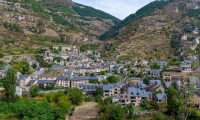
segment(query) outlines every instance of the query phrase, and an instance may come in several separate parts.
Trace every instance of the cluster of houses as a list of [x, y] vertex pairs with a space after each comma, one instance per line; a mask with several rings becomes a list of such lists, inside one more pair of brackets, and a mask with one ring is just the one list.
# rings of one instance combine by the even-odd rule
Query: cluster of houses
[[[186, 85], [194, 85], [199, 91], [195, 93], [196, 97], [200, 99], [198, 96], [200, 95], [200, 88], [199, 75], [195, 73], [191, 66], [194, 61], [190, 60], [185, 60], [181, 61], [181, 66], [169, 66], [167, 62], [165, 61], [157, 61], [156, 64], [162, 69], [155, 69], [151, 69], [148, 61], [144, 60], [140, 62], [136, 62], [132, 64], [131, 62], [127, 60], [122, 64], [118, 64], [113, 61], [111, 62], [106, 62], [100, 58], [100, 53], [93, 51], [87, 51], [83, 53], [79, 52], [79, 49], [75, 46], [54, 45], [52, 49], [47, 48], [43, 48], [43, 53], [42, 55], [45, 62], [53, 64], [51, 67], [47, 68], [41, 67], [38, 61], [34, 60], [29, 60], [28, 63], [31, 67], [34, 65], [35, 72], [28, 74], [22, 74], [19, 72], [17, 72], [17, 83], [16, 94], [20, 96], [23, 94], [29, 94], [29, 90], [32, 85], [38, 85], [41, 90], [46, 90], [47, 86], [52, 85], [58, 88], [76, 87], [82, 90], [85, 95], [95, 95], [96, 89], [100, 86], [103, 90], [103, 97], [111, 96], [113, 102], [117, 102], [122, 105], [132, 103], [137, 107], [145, 98], [149, 101], [153, 100], [159, 103], [167, 102], [167, 97], [165, 91], [175, 80], [181, 90]], [[130, 71], [127, 67], [127, 64], [135, 74], [141, 73], [147, 77], [152, 77], [152, 81], [151, 79], [148, 85], [143, 82], [143, 78], [139, 77], [130, 77]], [[102, 80], [103, 82], [108, 77], [114, 75], [118, 75], [120, 79], [120, 83], [115, 83], [103, 84]], [[6, 78], [6, 73], [11, 66], [5, 66], [0, 72], [0, 78]], [[161, 70], [167, 65], [173, 71], [165, 71]], [[189, 74], [186, 82], [181, 80]], [[195, 70], [196, 71], [200, 70], [198, 66]], [[46, 73], [47, 69], [51, 70], [50, 72]], [[163, 80], [156, 79], [161, 77]], [[174, 72], [173, 69], [178, 70], [178, 71]], [[138, 66], [139, 63], [142, 66]]]

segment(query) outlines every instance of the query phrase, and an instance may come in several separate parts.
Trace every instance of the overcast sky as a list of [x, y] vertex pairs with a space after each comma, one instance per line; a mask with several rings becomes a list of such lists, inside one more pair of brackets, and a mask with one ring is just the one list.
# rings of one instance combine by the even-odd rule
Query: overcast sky
[[94, 8], [99, 9], [112, 15], [122, 20], [123, 19], [129, 15], [136, 12], [139, 9], [149, 3], [155, 0], [72, 0], [75, 2], [80, 3], [84, 5], [90, 6]]

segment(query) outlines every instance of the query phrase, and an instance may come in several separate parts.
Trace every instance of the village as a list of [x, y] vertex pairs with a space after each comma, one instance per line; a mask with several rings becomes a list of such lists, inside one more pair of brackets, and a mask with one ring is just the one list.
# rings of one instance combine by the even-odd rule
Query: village
[[[101, 58], [101, 54], [96, 51], [86, 50], [85, 52], [81, 52], [76, 46], [64, 45], [54, 45], [52, 49], [46, 47], [41, 49], [43, 53], [41, 55], [42, 61], [49, 65], [48, 67], [44, 67], [44, 65], [41, 65], [41, 61], [37, 61], [36, 59], [30, 60], [27, 61], [29, 65], [34, 71], [29, 74], [23, 74], [18, 71], [16, 75], [17, 77], [17, 81], [16, 94], [21, 97], [24, 93], [27, 97], [31, 97], [30, 90], [31, 86], [38, 85], [40, 89], [38, 92], [41, 93], [48, 93], [52, 91], [56, 91], [63, 90], [69, 87], [74, 87], [78, 88], [82, 91], [85, 96], [95, 96], [97, 88], [103, 88], [103, 99], [109, 96], [112, 98], [112, 102], [116, 102], [122, 106], [127, 105], [131, 103], [136, 106], [139, 106], [143, 100], [154, 101], [159, 104], [160, 103], [167, 103], [167, 96], [164, 90], [168, 88], [175, 82], [176, 82], [180, 90], [186, 86], [193, 86], [196, 91], [193, 95], [196, 99], [195, 105], [199, 108], [200, 98], [200, 86], [199, 75], [200, 68], [198, 65], [194, 68], [194, 63], [199, 62], [192, 60], [174, 61], [169, 63], [165, 61], [157, 61], [154, 63], [149, 63], [148, 61], [144, 60], [133, 63], [125, 59], [124, 64], [119, 64], [114, 61], [106, 61]], [[12, 65], [8, 65], [3, 67], [0, 71], [0, 78], [4, 79], [9, 68], [12, 68]]]

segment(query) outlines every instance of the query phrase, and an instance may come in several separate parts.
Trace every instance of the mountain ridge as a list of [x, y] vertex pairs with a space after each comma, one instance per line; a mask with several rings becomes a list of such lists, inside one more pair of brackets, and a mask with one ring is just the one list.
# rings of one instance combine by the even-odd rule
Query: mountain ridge
[[[200, 1], [174, 0], [165, 2], [167, 3], [162, 6], [159, 6], [159, 9], [155, 8], [149, 13], [131, 22], [124, 26], [117, 29], [118, 32], [115, 31], [115, 36], [111, 37], [109, 41], [112, 45], [116, 46], [114, 51], [109, 51], [107, 56], [112, 56], [112, 59], [118, 59], [118, 61], [128, 60], [135, 61], [141, 60], [145, 59], [149, 61], [163, 60], [178, 59], [198, 58], [199, 54], [195, 54], [199, 51], [195, 50], [199, 47], [199, 34], [193, 34], [192, 31], [196, 29], [199, 32], [199, 25], [198, 27], [199, 19], [198, 21], [199, 15]], [[186, 40], [181, 40], [179, 36], [179, 38], [173, 38], [174, 34], [176, 35], [174, 36], [187, 34], [188, 36]], [[140, 9], [144, 9], [150, 7], [151, 7], [152, 3], [159, 2], [163, 1], [155, 1]], [[192, 26], [191, 31], [186, 33], [185, 34], [185, 29], [187, 29], [187, 26]], [[176, 44], [175, 48], [172, 44]], [[187, 40], [191, 38], [193, 40]]]
[[[93, 8], [78, 4], [70, 0], [58, 0], [54, 1], [50, 0], [44, 0], [40, 1], [32, 0], [0, 0], [0, 29], [1, 27], [0, 40], [1, 51], [6, 55], [25, 54], [33, 53], [37, 52], [39, 48], [47, 46], [51, 46], [54, 44], [74, 44], [78, 46], [85, 44], [101, 44], [101, 40], [100, 42], [96, 37], [108, 30], [112, 26], [116, 24], [119, 20], [111, 15]], [[78, 14], [74, 8], [79, 7], [84, 11], [87, 9], [92, 11], [86, 16], [83, 14]], [[33, 44], [28, 44], [31, 42]]]

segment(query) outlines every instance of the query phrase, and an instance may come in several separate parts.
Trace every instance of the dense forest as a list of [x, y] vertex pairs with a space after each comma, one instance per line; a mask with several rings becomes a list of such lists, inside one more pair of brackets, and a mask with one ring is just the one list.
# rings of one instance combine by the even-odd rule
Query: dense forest
[[130, 23], [139, 19], [143, 17], [151, 15], [152, 12], [157, 9], [161, 9], [165, 6], [164, 5], [168, 3], [170, 1], [163, 0], [159, 0], [161, 1], [156, 1], [152, 2], [140, 9], [135, 13], [130, 15], [121, 22], [115, 26], [113, 27], [108, 31], [100, 36], [100, 39], [103, 40], [107, 40], [114, 37], [118, 34], [118, 29], [129, 24]]

